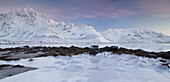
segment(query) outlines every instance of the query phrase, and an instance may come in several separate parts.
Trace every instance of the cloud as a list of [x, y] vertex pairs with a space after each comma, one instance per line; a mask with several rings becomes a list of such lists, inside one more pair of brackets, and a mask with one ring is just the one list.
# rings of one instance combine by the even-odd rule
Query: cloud
[[130, 16], [139, 15], [146, 15], [154, 17], [170, 17], [170, 9], [169, 11], [170, 5], [170, 0], [49, 0], [51, 1], [45, 0], [4, 0], [0, 0], [0, 12], [4, 12], [11, 11], [11, 10], [25, 7], [31, 7], [41, 13], [46, 15], [47, 17], [51, 18], [68, 19], [88, 18], [97, 19], [115, 19], [122, 18]]
[[[67, 5], [63, 5], [62, 7], [56, 7], [53, 9], [51, 10], [55, 10], [55, 12], [51, 11], [57, 16], [54, 17], [61, 18], [61, 17], [64, 18], [72, 19], [81, 18], [88, 18], [99, 19], [103, 19], [107, 18], [108, 19], [112, 19], [124, 17], [132, 15], [135, 15], [136, 13], [130, 10], [122, 8], [118, 8], [116, 5], [116, 3], [110, 3], [111, 0], [73, 0], [71, 1], [76, 1], [71, 4]], [[61, 13], [57, 12], [59, 11], [63, 13]], [[53, 16], [55, 15], [51, 15], [49, 16]]]
[[169, 9], [170, 7], [169, 3], [170, 5], [170, 0], [139, 0], [135, 2], [133, 2], [135, 9], [136, 7], [136, 12], [138, 12], [140, 14], [146, 15], [154, 17], [161, 17], [159, 18], [166, 17], [170, 17], [170, 9]]
[[154, 16], [152, 17], [161, 18], [167, 18], [168, 17], [169, 19], [170, 15], [170, 14], [155, 14], [151, 16]]

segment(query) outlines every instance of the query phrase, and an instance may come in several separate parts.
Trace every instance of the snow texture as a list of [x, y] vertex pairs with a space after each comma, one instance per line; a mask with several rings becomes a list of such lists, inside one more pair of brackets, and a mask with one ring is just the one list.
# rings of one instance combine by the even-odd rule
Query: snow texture
[[121, 55], [112, 54], [107, 52], [103, 52], [105, 53], [100, 53], [95, 56], [91, 56], [87, 54], [81, 54], [76, 56], [70, 57], [68, 56], [64, 57], [60, 56], [56, 57], [47, 57], [35, 58], [30, 63], [29, 59], [23, 59], [19, 61], [14, 61], [8, 62], [4, 61], [0, 61], [1, 64], [17, 64], [39, 68], [39, 69], [32, 71], [31, 71], [17, 75], [0, 80], [0, 82], [170, 82], [170, 69], [164, 66], [162, 66], [160, 61], [158, 60], [161, 58], [155, 59], [149, 58], [139, 57], [132, 55], [123, 54]]
[[101, 32], [101, 35], [105, 37], [107, 39], [113, 43], [170, 43], [170, 36], [165, 35], [161, 33], [157, 33], [157, 32], [144, 28], [136, 28], [120, 29], [111, 29], [111, 28], [103, 32]]
[[91, 25], [87, 25], [75, 26], [74, 24], [70, 23], [60, 22], [56, 22], [50, 19], [49, 19], [33, 10], [32, 8], [23, 8], [25, 9], [21, 9], [7, 13], [3, 14], [0, 14], [0, 39], [1, 43], [11, 43], [16, 42], [14, 43], [35, 42], [46, 42], [51, 43], [49, 42], [64, 43], [69, 43], [90, 42], [110, 42], [107, 40], [98, 33]]

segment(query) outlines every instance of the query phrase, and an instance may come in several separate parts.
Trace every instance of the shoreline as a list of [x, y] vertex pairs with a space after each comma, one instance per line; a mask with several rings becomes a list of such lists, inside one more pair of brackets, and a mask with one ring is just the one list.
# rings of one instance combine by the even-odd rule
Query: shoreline
[[156, 58], [160, 57], [166, 59], [170, 59], [170, 51], [162, 52], [151, 52], [145, 51], [141, 49], [129, 49], [121, 47], [113, 46], [109, 47], [107, 46], [100, 48], [98, 47], [97, 49], [93, 49], [89, 47], [83, 47], [85, 48], [73, 46], [69, 47], [62, 47], [64, 46], [56, 47], [47, 47], [43, 46], [45, 47], [39, 46], [35, 47], [23, 46], [24, 47], [7, 48], [0, 48], [0, 60], [10, 61], [11, 60], [16, 60], [28, 58], [40, 57], [53, 56], [69, 56], [76, 55], [80, 54], [87, 53], [91, 55], [95, 55], [99, 53], [106, 52], [112, 52], [114, 54], [129, 54], [139, 56], [145, 57]]

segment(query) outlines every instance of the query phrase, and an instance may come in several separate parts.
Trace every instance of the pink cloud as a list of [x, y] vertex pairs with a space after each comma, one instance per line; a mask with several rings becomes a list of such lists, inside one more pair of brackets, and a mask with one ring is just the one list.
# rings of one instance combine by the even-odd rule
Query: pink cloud
[[135, 15], [136, 13], [130, 10], [124, 9], [116, 9], [116, 7], [112, 4], [111, 4], [107, 2], [111, 0], [90, 0], [90, 2], [85, 0], [81, 0], [81, 3], [79, 3], [80, 6], [75, 5], [71, 5], [71, 7], [65, 6], [61, 8], [56, 8], [48, 10], [45, 10], [45, 13], [47, 13], [50, 15], [46, 15], [51, 18], [52, 17], [69, 19], [84, 18], [88, 18], [101, 19], [108, 18], [112, 19], [124, 17], [132, 15]]
[[137, 12], [140, 12], [138, 13], [149, 15], [155, 17], [162, 17], [160, 18], [165, 17], [170, 17], [170, 8], [169, 10], [170, 6], [169, 3], [170, 5], [170, 0], [143, 0], [139, 1], [133, 4], [137, 4], [136, 8], [137, 6], [137, 9], [141, 10]]
[[[55, 18], [64, 19], [68, 19], [85, 18], [102, 19], [107, 18], [113, 19], [117, 18], [124, 17], [131, 15], [135, 15], [135, 12], [131, 11], [132, 10], [121, 9], [117, 9], [115, 5], [107, 2], [111, 0], [89, 0], [91, 1], [85, 0], [76, 0], [78, 1], [74, 3], [80, 3], [78, 4], [74, 4], [70, 6], [54, 7], [48, 6], [50, 5], [33, 4], [22, 4], [19, 6], [26, 7], [30, 7], [34, 9], [38, 12], [43, 14], [49, 18]], [[5, 10], [2, 12], [8, 11], [12, 11], [10, 10]], [[14, 8], [16, 9], [20, 7], [18, 6], [16, 7]], [[6, 8], [9, 9], [11, 8]]]
[[153, 17], [162, 18], [170, 17], [170, 14], [156, 14], [152, 15]]

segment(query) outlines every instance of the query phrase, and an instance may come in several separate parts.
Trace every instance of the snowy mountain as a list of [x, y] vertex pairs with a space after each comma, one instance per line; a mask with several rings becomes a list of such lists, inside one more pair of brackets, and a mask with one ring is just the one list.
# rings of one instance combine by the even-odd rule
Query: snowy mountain
[[170, 43], [170, 36], [167, 36], [161, 33], [159, 33], [146, 29], [137, 28], [123, 29], [109, 29], [105, 31], [100, 33], [95, 30], [91, 25], [85, 25], [77, 26], [72, 23], [58, 22], [54, 22], [56, 21], [46, 18], [45, 16], [38, 13], [31, 8], [25, 8], [6, 13], [0, 14], [0, 43], [38, 43], [36, 42], [41, 43], [41, 42], [46, 43], [104, 43], [108, 42], [115, 43]]
[[105, 37], [105, 38], [113, 43], [170, 43], [170, 36], [167, 36], [161, 33], [156, 32], [148, 29], [142, 28], [136, 28], [120, 29], [111, 29], [111, 28], [103, 32], [101, 32], [101, 35]]
[[0, 41], [1, 43], [6, 42], [45, 42], [50, 43], [48, 42], [65, 43], [71, 43], [90, 42], [110, 42], [104, 38], [104, 37], [100, 35], [100, 33], [95, 30], [92, 26], [88, 25], [75, 26], [75, 25], [71, 23], [58, 22], [52, 21], [54, 20], [49, 19], [33, 10], [32, 8], [23, 8], [25, 9], [21, 9], [13, 11], [8, 13], [0, 14]]

